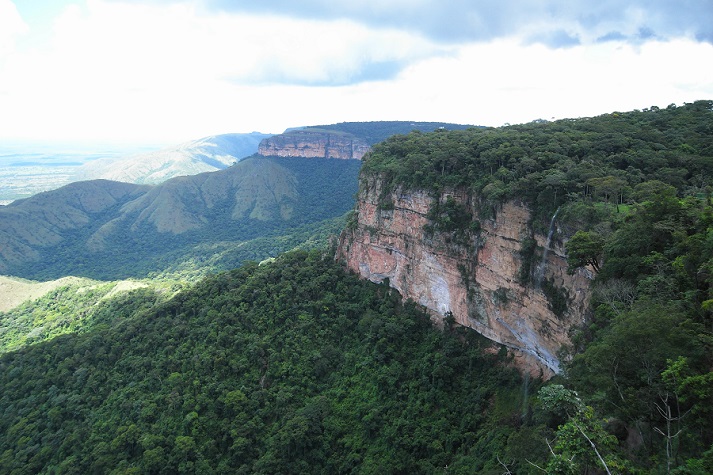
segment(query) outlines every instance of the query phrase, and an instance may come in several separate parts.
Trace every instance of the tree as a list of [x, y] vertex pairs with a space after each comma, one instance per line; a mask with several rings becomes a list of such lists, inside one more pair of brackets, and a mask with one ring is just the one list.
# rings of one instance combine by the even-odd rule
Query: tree
[[572, 275], [576, 269], [582, 267], [589, 265], [598, 273], [600, 270], [600, 259], [603, 252], [604, 244], [604, 240], [599, 234], [580, 230], [576, 232], [566, 244], [568, 267], [567, 272]]
[[623, 197], [623, 191], [627, 184], [626, 180], [611, 175], [609, 176], [592, 178], [587, 181], [587, 185], [593, 187], [596, 193], [602, 193], [604, 196], [606, 201], [615, 201], [617, 213], [619, 210], [619, 204]]
[[567, 474], [578, 473], [585, 467], [600, 463], [608, 474], [612, 473], [608, 464], [601, 452], [600, 448], [612, 448], [616, 441], [614, 437], [606, 433], [600, 421], [595, 419], [593, 409], [582, 402], [576, 392], [565, 388], [561, 385], [554, 384], [543, 387], [538, 393], [538, 397], [544, 409], [549, 412], [567, 415], [567, 421], [558, 427], [556, 441], [554, 447], [548, 443], [552, 455], [546, 471], [552, 474]]

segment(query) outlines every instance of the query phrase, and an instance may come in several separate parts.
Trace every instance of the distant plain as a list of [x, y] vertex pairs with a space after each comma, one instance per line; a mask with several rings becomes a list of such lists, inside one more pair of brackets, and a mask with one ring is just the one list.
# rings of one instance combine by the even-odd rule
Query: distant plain
[[113, 158], [117, 159], [130, 154], [148, 150], [143, 148], [89, 151], [85, 150], [75, 151], [63, 151], [59, 146], [56, 151], [49, 147], [36, 150], [28, 146], [24, 150], [19, 147], [0, 148], [0, 205], [5, 205], [15, 200], [29, 197], [40, 192], [56, 189], [78, 179], [78, 173], [82, 165], [101, 158]]

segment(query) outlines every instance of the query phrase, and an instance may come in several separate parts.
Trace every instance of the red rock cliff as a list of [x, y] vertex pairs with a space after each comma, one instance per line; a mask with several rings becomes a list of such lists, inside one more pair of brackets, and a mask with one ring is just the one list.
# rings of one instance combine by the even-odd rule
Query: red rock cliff
[[[428, 230], [433, 224], [426, 215], [436, 199], [428, 193], [396, 191], [383, 195], [379, 179], [372, 178], [362, 181], [357, 201], [356, 219], [341, 236], [338, 257], [344, 260], [350, 269], [375, 282], [381, 282], [388, 278], [390, 286], [398, 290], [404, 298], [411, 299], [424, 306], [437, 318], [451, 313], [459, 324], [472, 328], [488, 338], [513, 350], [519, 368], [548, 378], [560, 371], [559, 349], [570, 342], [568, 330], [584, 322], [590, 295], [589, 286], [592, 276], [585, 269], [572, 276], [567, 274], [563, 247], [550, 242], [548, 253], [536, 255], [539, 269], [526, 285], [521, 283], [522, 249], [524, 240], [533, 235], [529, 225], [530, 214], [526, 206], [513, 202], [505, 203], [492, 220], [478, 217], [469, 194], [454, 191], [442, 194], [439, 199], [443, 202], [450, 196], [473, 213], [473, 221], [479, 221], [480, 229], [455, 243], [452, 234]], [[568, 295], [567, 311], [556, 316], [543, 290], [542, 281]], [[547, 236], [534, 234], [540, 251], [547, 245]]]
[[264, 156], [323, 158], [352, 159], [361, 159], [370, 149], [369, 145], [363, 140], [351, 134], [324, 131], [298, 130], [263, 139], [258, 148], [258, 154]]

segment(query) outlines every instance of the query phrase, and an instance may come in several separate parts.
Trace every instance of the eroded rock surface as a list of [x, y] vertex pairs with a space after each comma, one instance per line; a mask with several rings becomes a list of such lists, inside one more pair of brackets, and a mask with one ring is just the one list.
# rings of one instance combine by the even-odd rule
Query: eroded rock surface
[[363, 140], [351, 134], [325, 131], [297, 130], [267, 138], [262, 140], [258, 148], [258, 154], [264, 156], [322, 158], [349, 159], [361, 159], [370, 149], [369, 145]]
[[[342, 235], [338, 255], [350, 269], [375, 282], [387, 281], [406, 298], [425, 306], [436, 318], [451, 314], [459, 324], [472, 328], [492, 340], [514, 350], [517, 366], [533, 374], [549, 377], [560, 371], [559, 350], [570, 343], [569, 329], [584, 322], [590, 294], [591, 275], [585, 270], [568, 276], [563, 246], [554, 240], [548, 243], [547, 236], [533, 233], [530, 227], [530, 212], [523, 204], [507, 202], [498, 211], [495, 219], [482, 219], [473, 206], [472, 197], [463, 192], [453, 191], [444, 193], [438, 198], [443, 202], [450, 196], [468, 209], [479, 224], [463, 238], [456, 239], [453, 233], [430, 231], [433, 224], [427, 215], [436, 198], [426, 192], [397, 190], [383, 194], [379, 179], [363, 180], [357, 203], [357, 219]], [[523, 244], [528, 237], [536, 239], [538, 252], [532, 257], [537, 267], [528, 278], [522, 279]], [[556, 315], [544, 290], [545, 285], [567, 296], [567, 310]]]

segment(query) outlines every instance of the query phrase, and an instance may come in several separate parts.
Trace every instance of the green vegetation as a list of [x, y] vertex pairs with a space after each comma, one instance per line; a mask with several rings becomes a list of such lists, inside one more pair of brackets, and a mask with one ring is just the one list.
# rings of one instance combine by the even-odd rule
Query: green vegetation
[[[448, 466], [449, 473], [502, 473], [497, 458], [510, 461], [521, 450], [535, 463], [545, 463], [547, 425], [528, 421], [527, 430], [534, 440], [517, 438], [518, 428], [528, 419], [529, 398], [517, 374], [499, 364], [500, 356], [481, 352], [488, 343], [473, 332], [458, 327], [439, 332], [413, 303], [402, 303], [390, 288], [358, 280], [334, 264], [331, 257], [304, 251], [285, 254], [272, 263], [260, 266], [250, 263], [237, 270], [211, 277], [163, 304], [146, 310], [139, 302], [127, 314], [121, 312], [81, 334], [66, 335], [0, 356], [0, 473], [436, 473]], [[527, 462], [515, 464], [526, 472]]]
[[579, 230], [570, 239], [566, 245], [568, 260], [568, 272], [573, 273], [575, 269], [589, 265], [596, 272], [600, 271], [599, 261], [603, 252], [604, 240], [600, 235], [594, 232], [590, 232]]
[[[210, 271], [229, 269], [248, 259], [259, 261], [306, 243], [325, 244], [328, 231], [337, 234], [343, 225], [343, 216], [353, 207], [361, 162], [354, 160], [281, 159], [252, 157], [220, 172], [178, 178], [152, 188], [144, 186], [95, 181], [79, 183], [0, 209], [0, 220], [9, 232], [0, 237], [0, 268], [6, 274], [37, 280], [49, 280], [70, 274], [104, 280], [147, 277], [194, 260], [196, 270], [203, 267], [202, 262], [211, 262]], [[2, 260], [4, 248], [15, 248]], [[121, 191], [121, 200], [112, 201]]]
[[713, 144], [710, 139], [713, 125], [712, 101], [699, 101], [685, 106], [610, 114], [593, 118], [540, 122], [494, 129], [445, 130], [427, 134], [418, 132], [392, 137], [374, 147], [363, 166], [364, 174], [379, 174], [388, 186], [432, 190], [437, 193], [447, 189], [464, 188], [474, 192], [483, 207], [496, 206], [506, 199], [523, 200], [531, 206], [536, 220], [547, 221], [559, 206], [579, 200], [588, 199], [610, 203], [612, 207], [634, 198], [634, 188], [645, 182], [656, 180], [666, 183], [689, 195], [706, 193], [713, 175]]
[[390, 137], [397, 134], [407, 134], [413, 131], [426, 132], [431, 132], [438, 129], [455, 130], [462, 130], [474, 127], [469, 125], [435, 122], [388, 121], [376, 121], [374, 122], [345, 122], [336, 124], [305, 127], [305, 130], [311, 130], [335, 132], [341, 132], [355, 135], [365, 140], [370, 146], [385, 140]]
[[[530, 124], [494, 129], [412, 134], [394, 137], [376, 146], [363, 165], [364, 178], [381, 177], [384, 189], [427, 189], [437, 198], [429, 213], [431, 229], [456, 236], [468, 232], [472, 212], [488, 218], [506, 200], [524, 201], [533, 212], [532, 230], [545, 234], [554, 211], [561, 233], [553, 238], [570, 237], [566, 245], [570, 273], [586, 267], [594, 278], [592, 317], [574, 336], [560, 399], [577, 400], [577, 409], [561, 415], [545, 471], [549, 473], [581, 473], [609, 469], [611, 473], [711, 473], [713, 455], [713, 224], [711, 197], [713, 169], [713, 101], [700, 101], [680, 107], [610, 114], [594, 118]], [[570, 297], [551, 280], [533, 278], [542, 255], [531, 235], [523, 237], [521, 282], [540, 286], [556, 316], [563, 316]], [[473, 210], [444, 205], [453, 190], [468, 192], [474, 201]]]
[[[496, 212], [503, 200], [522, 200], [533, 209], [533, 228], [545, 233], [554, 211], [567, 245], [570, 272], [593, 271], [592, 313], [584, 326], [572, 329], [573, 347], [563, 349], [565, 372], [547, 384], [522, 378], [507, 366], [508, 351], [493, 352], [486, 340], [445, 318], [445, 329], [437, 330], [414, 302], [403, 302], [392, 288], [358, 280], [333, 263], [331, 251], [295, 251], [260, 266], [252, 261], [232, 271], [209, 276], [167, 301], [152, 289], [140, 289], [113, 299], [103, 299], [111, 284], [99, 284], [94, 294], [63, 288], [1, 322], [4, 351], [0, 359], [0, 473], [322, 473], [645, 474], [703, 475], [713, 472], [713, 216], [709, 181], [713, 173], [713, 101], [701, 101], [683, 106], [497, 129], [413, 133], [378, 144], [363, 166], [364, 173], [383, 177], [386, 188], [426, 188], [439, 198], [429, 213], [431, 231], [445, 234], [460, 246], [481, 233], [476, 211]], [[255, 233], [236, 238], [237, 227], [195, 233], [193, 241], [137, 268], [160, 281], [182, 275], [200, 279], [206, 269], [219, 269], [302, 245], [322, 249], [327, 236], [350, 220], [336, 205], [321, 219], [329, 177], [296, 162], [304, 175], [322, 176], [300, 213], [308, 214], [265, 233], [269, 226], [254, 219]], [[569, 296], [550, 279], [533, 279], [541, 254], [533, 235], [523, 237], [521, 282], [540, 285], [556, 315], [565, 314]], [[448, 196], [456, 188], [471, 193], [473, 204], [466, 206]], [[501, 287], [493, 296], [505, 308], [511, 296]], [[179, 242], [164, 236], [157, 246], [170, 247]], [[109, 266], [110, 261], [87, 261], [87, 266]], [[467, 286], [469, 273], [458, 267]]]
[[[580, 346], [568, 372], [572, 386], [578, 389], [599, 413], [634, 433], [636, 437], [620, 435], [636, 448], [628, 453], [631, 459], [647, 470], [664, 473], [678, 466], [678, 473], [709, 473], [705, 470], [684, 469], [684, 464], [700, 465], [713, 444], [713, 317], [709, 303], [713, 295], [713, 210], [709, 200], [693, 196], [677, 197], [675, 188], [660, 182], [648, 182], [634, 189], [641, 201], [633, 204], [624, 222], [601, 223], [612, 229], [606, 236], [597, 238], [594, 254], [600, 254], [601, 268], [595, 281], [592, 320], [576, 339]], [[576, 252], [570, 264], [575, 267], [591, 263]]]
[[82, 281], [62, 286], [37, 299], [26, 302], [7, 312], [0, 312], [0, 354], [51, 339], [61, 335], [86, 332], [101, 324], [113, 324], [141, 310], [146, 310], [167, 300], [185, 284], [164, 279], [140, 282], [136, 281], [108, 282]]

